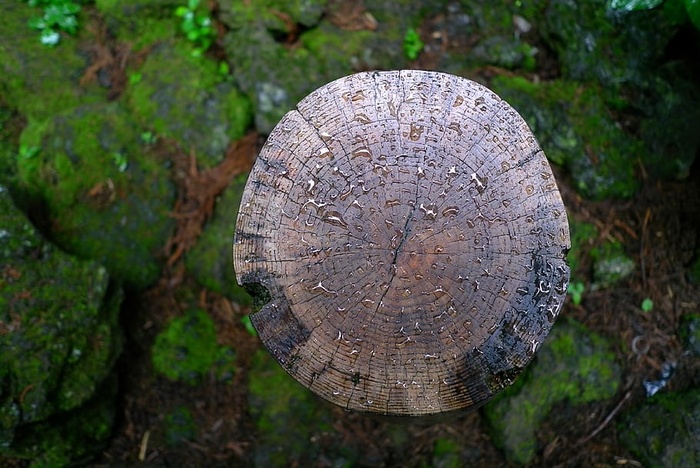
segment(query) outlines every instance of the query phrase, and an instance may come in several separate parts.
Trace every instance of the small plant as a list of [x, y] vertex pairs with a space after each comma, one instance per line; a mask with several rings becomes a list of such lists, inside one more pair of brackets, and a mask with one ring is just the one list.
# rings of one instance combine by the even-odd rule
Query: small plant
[[571, 294], [572, 302], [576, 305], [580, 305], [582, 300], [582, 296], [585, 290], [585, 285], [581, 282], [573, 282], [568, 285], [567, 291], [570, 296]]
[[404, 39], [403, 47], [405, 55], [409, 60], [415, 60], [424, 47], [424, 43], [422, 42], [418, 33], [415, 28], [411, 27], [406, 32]]
[[128, 74], [128, 81], [129, 85], [135, 85], [141, 82], [143, 76], [142, 73], [136, 72], [132, 72]]
[[612, 10], [632, 11], [649, 10], [662, 6], [664, 11], [671, 20], [680, 23], [689, 18], [696, 28], [700, 30], [700, 1], [696, 0], [610, 0], [609, 5]]
[[112, 155], [113, 160], [119, 171], [120, 172], [125, 172], [128, 167], [128, 161], [126, 156], [121, 153], [117, 152], [113, 152]]
[[153, 132], [149, 131], [145, 131], [141, 133], [141, 138], [142, 142], [148, 145], [152, 145], [156, 143], [157, 139], [157, 137]]
[[80, 5], [72, 0], [28, 0], [27, 3], [33, 7], [38, 7], [43, 9], [43, 15], [38, 18], [33, 18], [29, 20], [28, 25], [32, 28], [40, 31], [40, 40], [42, 44], [49, 46], [56, 46], [60, 41], [60, 30], [72, 35], [76, 33], [78, 28], [78, 22], [77, 15], [81, 9]]
[[257, 332], [254, 327], [248, 314], [241, 319], [241, 322], [248, 333], [253, 336], [257, 336]]
[[641, 308], [643, 312], [647, 313], [652, 311], [654, 306], [653, 301], [649, 298], [645, 298], [642, 302], [641, 304]]
[[188, 0], [187, 6], [180, 6], [175, 9], [175, 16], [182, 18], [181, 29], [190, 41], [196, 46], [193, 55], [200, 56], [211, 46], [216, 36], [211, 20], [207, 14], [197, 12], [200, 2], [199, 0]]
[[24, 159], [30, 159], [37, 155], [40, 151], [40, 147], [25, 145], [27, 144], [21, 144], [19, 148], [19, 152], [18, 157]]

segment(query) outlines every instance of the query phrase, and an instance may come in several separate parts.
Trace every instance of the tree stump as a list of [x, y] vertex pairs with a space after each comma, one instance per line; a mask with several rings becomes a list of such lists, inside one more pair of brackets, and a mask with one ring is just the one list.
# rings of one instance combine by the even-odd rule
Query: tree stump
[[553, 175], [542, 149], [519, 114], [490, 90], [474, 82], [439, 72], [405, 70], [385, 72], [364, 72], [336, 80], [311, 93], [280, 121], [268, 138], [247, 181], [236, 226], [233, 257], [237, 280], [254, 294], [259, 307], [250, 317], [265, 347], [294, 378], [320, 396], [347, 409], [376, 414], [418, 416], [477, 408], [514, 380], [544, 341], [564, 302], [569, 276], [565, 256], [570, 244], [567, 216]]

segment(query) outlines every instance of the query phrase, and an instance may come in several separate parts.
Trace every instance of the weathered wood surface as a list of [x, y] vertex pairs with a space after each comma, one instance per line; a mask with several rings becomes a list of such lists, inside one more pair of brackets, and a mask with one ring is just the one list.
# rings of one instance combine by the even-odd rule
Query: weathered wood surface
[[381, 414], [418, 416], [478, 407], [517, 376], [544, 340], [563, 305], [570, 272], [564, 257], [570, 245], [567, 216], [547, 159], [523, 119], [491, 90], [465, 79], [433, 71], [363, 72], [334, 81], [310, 94], [282, 119], [270, 135], [248, 179], [237, 222], [234, 244], [234, 265], [238, 282], [254, 289], [264, 306], [250, 317], [267, 349], [294, 378], [326, 399], [348, 409]]

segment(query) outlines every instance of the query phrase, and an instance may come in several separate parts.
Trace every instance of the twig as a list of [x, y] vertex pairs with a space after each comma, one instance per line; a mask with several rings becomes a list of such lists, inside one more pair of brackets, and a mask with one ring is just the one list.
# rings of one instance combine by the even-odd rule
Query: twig
[[141, 442], [140, 448], [139, 455], [138, 457], [139, 461], [144, 461], [145, 459], [146, 452], [148, 447], [148, 443], [150, 435], [150, 431], [146, 431], [143, 435]]
[[610, 413], [596, 429], [587, 436], [577, 442], [576, 447], [584, 444], [593, 438], [607, 426], [613, 418], [619, 411], [623, 405], [631, 396], [631, 391], [628, 391], [623, 398]]

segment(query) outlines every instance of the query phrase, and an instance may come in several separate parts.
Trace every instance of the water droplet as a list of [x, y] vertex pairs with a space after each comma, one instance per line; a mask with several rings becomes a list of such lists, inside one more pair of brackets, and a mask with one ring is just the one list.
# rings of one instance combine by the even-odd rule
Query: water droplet
[[532, 195], [534, 192], [534, 186], [532, 185], [527, 185], [525, 189], [527, 195]]
[[393, 221], [386, 219], [384, 221], [387, 227], [390, 228], [394, 225]]
[[444, 246], [437, 244], [434, 248], [434, 253], [442, 253], [444, 250]]
[[368, 308], [372, 308], [374, 306], [375, 302], [375, 301], [366, 298], [361, 301], [361, 303], [364, 307]]
[[355, 115], [355, 120], [363, 124], [367, 124], [371, 123], [371, 119], [365, 114], [361, 113], [359, 113]]
[[355, 150], [351, 153], [353, 158], [361, 157], [365, 157], [371, 160], [372, 159], [372, 155], [371, 151], [367, 148], [362, 148]]
[[410, 131], [409, 138], [413, 141], [415, 141], [419, 140], [423, 132], [424, 128], [422, 125], [416, 125], [415, 123], [411, 123], [410, 126]]
[[336, 211], [329, 211], [322, 216], [322, 221], [330, 224], [342, 227], [347, 229], [348, 225], [347, 224], [340, 213]]
[[419, 208], [425, 213], [425, 217], [432, 219], [436, 219], [436, 214], [435, 210], [436, 208], [434, 204], [424, 205], [425, 204], [420, 204]]
[[455, 99], [454, 103], [453, 103], [452, 107], [457, 107], [463, 104], [464, 100], [464, 97], [460, 95], [458, 95]]
[[442, 215], [446, 217], [451, 216], [457, 215], [459, 212], [459, 208], [455, 206], [449, 206], [442, 210]]
[[501, 164], [502, 171], [505, 172], [509, 170], [510, 168], [510, 164], [508, 162], [504, 161]]
[[323, 285], [320, 280], [317, 285], [306, 288], [307, 291], [316, 294], [322, 294], [327, 297], [333, 297], [338, 296], [338, 292], [330, 290]]
[[331, 159], [333, 158], [333, 153], [327, 148], [325, 147], [320, 149], [317, 156], [320, 158], [324, 158], [327, 157]]
[[399, 199], [390, 199], [385, 201], [385, 207], [393, 207], [398, 205], [401, 203]]
[[417, 175], [419, 179], [423, 178], [427, 177], [426, 176], [425, 172], [423, 168], [419, 166], [417, 169]]
[[470, 179], [476, 186], [477, 191], [481, 194], [486, 190], [487, 186], [487, 182], [488, 180], [486, 176], [482, 178], [475, 173], [471, 173]]
[[316, 183], [314, 180], [310, 179], [307, 182], [306, 194], [312, 194], [313, 188], [315, 187]]

